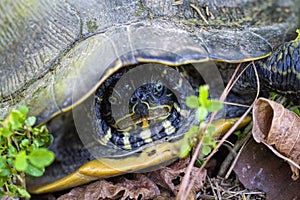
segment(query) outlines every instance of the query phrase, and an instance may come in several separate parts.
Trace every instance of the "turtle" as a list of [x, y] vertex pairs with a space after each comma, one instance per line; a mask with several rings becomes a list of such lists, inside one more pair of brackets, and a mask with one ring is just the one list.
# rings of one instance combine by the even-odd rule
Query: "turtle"
[[[0, 2], [1, 17], [0, 28], [1, 39], [0, 43], [1, 57], [0, 117], [4, 117], [12, 108], [24, 103], [29, 107], [30, 115], [37, 116], [38, 124], [45, 123], [72, 109], [77, 132], [90, 134], [80, 134], [81, 139], [91, 152], [92, 156], [83, 152], [81, 156], [91, 158], [97, 154], [97, 159], [88, 161], [72, 173], [55, 182], [31, 189], [31, 193], [43, 193], [73, 187], [100, 178], [113, 176], [136, 170], [151, 169], [161, 163], [168, 163], [178, 157], [176, 151], [185, 132], [195, 122], [194, 117], [195, 113], [185, 106], [185, 99], [188, 95], [197, 93], [193, 81], [197, 82], [200, 74], [195, 66], [199, 63], [213, 63], [220, 66], [223, 77], [238, 63], [254, 62], [260, 79], [261, 88], [267, 91], [273, 91], [300, 100], [300, 90], [299, 37], [295, 34], [300, 22], [300, 7], [296, 0], [237, 0], [225, 1], [217, 0], [177, 1], [169, 0], [159, 1], [117, 0], [111, 1], [51, 0], [33, 1]], [[248, 88], [256, 88], [256, 81], [252, 67], [242, 75], [236, 91], [249, 93]], [[114, 106], [124, 99], [127, 103], [125, 107]], [[72, 152], [68, 152], [68, 156], [74, 160]], [[213, 73], [211, 65], [209, 65], [209, 74]], [[138, 85], [134, 86], [133, 81], [137, 81]], [[73, 145], [67, 142], [66, 147]]]

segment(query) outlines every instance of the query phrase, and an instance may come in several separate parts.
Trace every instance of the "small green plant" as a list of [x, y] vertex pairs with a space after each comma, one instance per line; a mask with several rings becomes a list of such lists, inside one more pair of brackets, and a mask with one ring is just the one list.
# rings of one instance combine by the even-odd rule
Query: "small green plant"
[[0, 120], [0, 197], [6, 196], [11, 197], [21, 197], [30, 198], [30, 194], [26, 190], [25, 176], [27, 175], [37, 177], [43, 175], [46, 166], [50, 165], [54, 159], [54, 153], [48, 150], [47, 148], [53, 140], [53, 136], [49, 134], [45, 125], [38, 127], [33, 127], [36, 122], [36, 117], [27, 117], [28, 109], [26, 106], [19, 106], [18, 110], [12, 110], [5, 119]]
[[296, 113], [296, 115], [300, 117], [300, 108], [296, 106], [292, 106], [294, 107], [290, 107], [289, 110], [294, 111], [292, 112]]
[[[270, 94], [270, 99], [273, 101], [275, 101], [281, 104], [286, 108], [295, 113], [300, 117], [300, 107], [299, 105], [295, 105], [293, 101], [287, 99], [283, 96], [273, 92], [268, 93]], [[298, 38], [300, 36], [299, 34]]]
[[[199, 134], [205, 134], [204, 137], [201, 150], [203, 155], [207, 156], [216, 145], [216, 140], [213, 135], [214, 135], [215, 129], [214, 125], [209, 125], [205, 124], [205, 121], [209, 113], [209, 112], [213, 112], [222, 109], [222, 103], [215, 99], [210, 100], [209, 97], [208, 86], [204, 85], [199, 87], [199, 93], [198, 97], [194, 95], [187, 97], [186, 101], [186, 105], [191, 108], [196, 110], [196, 118], [199, 122], [199, 126], [191, 126], [189, 130], [185, 135], [183, 144], [181, 147], [181, 153], [182, 157], [187, 156], [191, 149], [191, 143], [195, 143], [190, 138], [199, 138]], [[203, 130], [207, 130], [204, 133]]]

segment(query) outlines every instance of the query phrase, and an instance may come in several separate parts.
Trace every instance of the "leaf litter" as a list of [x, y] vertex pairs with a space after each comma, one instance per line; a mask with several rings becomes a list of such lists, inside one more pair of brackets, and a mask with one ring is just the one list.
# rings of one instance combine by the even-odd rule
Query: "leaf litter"
[[[93, 200], [100, 199], [119, 199], [123, 200], [128, 199], [169, 199], [175, 196], [178, 192], [181, 179], [188, 164], [190, 159], [186, 157], [186, 159], [179, 160], [168, 167], [164, 167], [158, 170], [150, 172], [144, 173], [130, 174], [123, 176], [112, 178], [105, 180], [100, 180], [85, 186], [81, 186], [73, 189], [70, 192], [59, 197], [58, 200], [63, 200], [70, 199], [74, 200], [85, 199]], [[194, 191], [199, 191], [203, 187], [206, 174], [206, 170], [202, 170], [198, 179], [195, 185]], [[200, 168], [194, 167], [193, 172], [195, 175]]]

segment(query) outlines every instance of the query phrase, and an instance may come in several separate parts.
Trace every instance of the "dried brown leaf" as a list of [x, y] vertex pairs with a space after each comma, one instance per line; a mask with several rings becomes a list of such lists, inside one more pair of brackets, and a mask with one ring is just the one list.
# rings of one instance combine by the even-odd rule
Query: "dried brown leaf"
[[[67, 199], [78, 200], [86, 199], [90, 200], [107, 199], [157, 199], [161, 200], [166, 199], [172, 199], [177, 193], [179, 189], [179, 185], [186, 169], [191, 159], [187, 158], [186, 159], [182, 159], [175, 162], [171, 165], [167, 167], [164, 167], [158, 170], [142, 174], [131, 174], [113, 178], [106, 180], [100, 180], [85, 186], [80, 186], [71, 190], [70, 192], [59, 197], [58, 200], [63, 200]], [[198, 175], [191, 194], [190, 199], [195, 199], [197, 190], [198, 191], [203, 187], [206, 175], [206, 171], [204, 168], [201, 172], [199, 168], [194, 167], [192, 171], [192, 175], [194, 176]]]
[[[161, 187], [167, 190], [171, 190], [174, 196], [178, 193], [180, 184], [185, 172], [186, 168], [187, 168], [190, 161], [190, 157], [185, 159], [179, 160], [171, 165], [152, 172], [147, 173], [147, 176], [157, 184]], [[203, 187], [206, 176], [206, 171], [204, 168], [201, 172], [199, 168], [193, 166], [191, 178], [197, 175], [198, 173], [198, 177], [195, 182], [193, 187], [193, 191], [198, 191]]]
[[160, 195], [160, 191], [158, 187], [148, 178], [142, 174], [134, 174], [136, 180], [130, 180], [123, 177], [119, 178], [115, 184], [111, 182], [104, 180], [97, 181], [88, 185], [85, 187], [78, 187], [73, 189], [68, 193], [58, 198], [58, 200], [65, 200], [69, 199], [76, 200], [81, 200], [85, 199], [87, 200], [110, 199], [128, 199], [126, 198], [135, 199], [152, 199], [157, 196]]
[[299, 178], [300, 160], [300, 118], [294, 113], [285, 108], [280, 104], [276, 102], [263, 98], [259, 98], [254, 104], [253, 111], [253, 127], [252, 134], [257, 143], [262, 142], [269, 148], [278, 156], [288, 162], [290, 166], [293, 173], [292, 178], [295, 180]]

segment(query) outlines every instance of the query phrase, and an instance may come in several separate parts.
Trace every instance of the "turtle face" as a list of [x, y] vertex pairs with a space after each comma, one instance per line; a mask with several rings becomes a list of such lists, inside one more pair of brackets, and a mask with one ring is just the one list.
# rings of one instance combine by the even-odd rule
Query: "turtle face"
[[174, 103], [178, 101], [177, 100], [174, 94], [165, 86], [161, 83], [149, 83], [137, 88], [131, 96], [128, 103], [129, 105], [129, 113], [123, 117], [116, 120], [115, 127], [118, 131], [129, 131], [134, 129], [138, 126], [144, 128], [148, 128], [151, 124], [151, 126], [156, 125], [156, 123], [166, 119], [170, 116], [171, 112], [174, 107]]
[[[97, 115], [99, 129], [98, 134], [102, 134], [102, 143], [109, 144], [119, 148], [132, 150], [152, 142], [166, 137], [175, 133], [180, 125], [181, 118], [178, 100], [173, 92], [162, 81], [152, 80], [144, 80], [140, 86], [133, 79], [126, 79], [118, 88], [118, 83], [121, 77], [126, 74], [128, 69], [124, 69], [114, 74], [103, 83], [96, 93], [95, 98], [96, 115]], [[144, 78], [142, 77], [138, 77], [139, 80]]]

